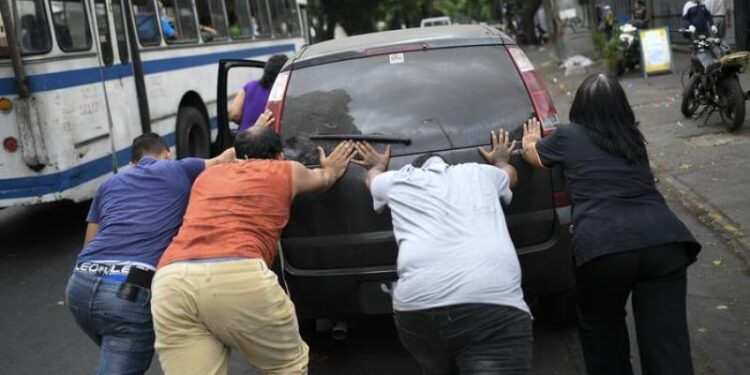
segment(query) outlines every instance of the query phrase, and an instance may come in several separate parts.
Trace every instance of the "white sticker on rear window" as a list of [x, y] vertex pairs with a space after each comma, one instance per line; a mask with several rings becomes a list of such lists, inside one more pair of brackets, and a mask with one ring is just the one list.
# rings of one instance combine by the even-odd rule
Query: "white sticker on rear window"
[[404, 63], [404, 54], [402, 53], [399, 53], [395, 54], [390, 54], [389, 57], [390, 64], [397, 64]]

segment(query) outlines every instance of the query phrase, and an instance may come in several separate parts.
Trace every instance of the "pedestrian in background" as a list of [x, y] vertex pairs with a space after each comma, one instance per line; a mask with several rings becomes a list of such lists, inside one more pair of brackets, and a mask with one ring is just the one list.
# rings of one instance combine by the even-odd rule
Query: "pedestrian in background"
[[252, 126], [263, 112], [266, 106], [271, 89], [282, 67], [284, 66], [288, 59], [287, 55], [278, 54], [270, 57], [265, 66], [263, 74], [260, 80], [255, 80], [247, 83], [242, 89], [238, 91], [228, 110], [228, 116], [229, 120], [239, 124], [239, 132], [246, 130]]
[[399, 249], [397, 262], [398, 278], [392, 293], [395, 323], [401, 342], [416, 360], [425, 374], [526, 374], [530, 371], [532, 354], [532, 321], [521, 287], [521, 271], [515, 247], [510, 238], [501, 203], [510, 204], [517, 177], [515, 168], [508, 163], [515, 142], [510, 142], [506, 131], [492, 135], [492, 151], [479, 150], [489, 165], [472, 163], [449, 165], [440, 155], [428, 154], [417, 158], [412, 163], [396, 171], [388, 171], [390, 146], [381, 154], [367, 143], [357, 144], [357, 151], [363, 158], [352, 161], [367, 169], [366, 183], [373, 197], [374, 210], [380, 212], [389, 206], [395, 236]]
[[276, 274], [270, 270], [278, 251], [277, 245], [281, 232], [288, 222], [292, 202], [296, 195], [327, 190], [344, 174], [354, 151], [352, 142], [343, 142], [328, 156], [319, 148], [320, 168], [311, 170], [296, 162], [283, 160], [281, 139], [271, 128], [258, 126], [238, 134], [234, 144], [239, 162], [214, 168], [203, 173], [194, 184], [182, 227], [162, 258], [154, 281], [152, 308], [156, 333], [156, 347], [163, 370], [168, 375], [185, 375], [226, 374], [231, 347], [241, 352], [252, 365], [266, 374], [307, 374], [308, 347], [300, 337], [294, 305], [281, 288]]
[[192, 183], [205, 168], [234, 161], [234, 150], [230, 149], [214, 159], [207, 160], [191, 158], [171, 162], [169, 149], [158, 134], [146, 133], [135, 138], [132, 145], [132, 167], [121, 171], [103, 182], [93, 199], [87, 219], [88, 225], [83, 249], [76, 261], [76, 265], [66, 290], [67, 304], [80, 328], [101, 348], [96, 374], [142, 374], [149, 368], [154, 352], [154, 336], [150, 307], [150, 293], [151, 281], [160, 257], [180, 227], [187, 203]]
[[603, 13], [602, 22], [600, 29], [605, 35], [607, 40], [611, 39], [613, 35], [616, 21], [615, 20], [615, 16], [611, 6], [605, 5], [603, 9]]
[[559, 127], [552, 135], [541, 138], [539, 121], [531, 120], [524, 126], [523, 149], [525, 159], [534, 166], [541, 168], [561, 167], [571, 195], [573, 211], [573, 251], [575, 255], [581, 343], [588, 375], [631, 375], [630, 344], [625, 320], [627, 299], [631, 296], [643, 374], [693, 374], [686, 314], [686, 267], [695, 261], [700, 246], [685, 226], [670, 210], [656, 187], [647, 154], [645, 139], [638, 127], [624, 91], [615, 78], [598, 73], [587, 78], [578, 89], [570, 113], [571, 124]]
[[727, 28], [732, 28], [731, 21], [733, 1], [731, 0], [706, 0], [705, 5], [707, 9], [713, 17], [713, 22], [717, 29], [717, 37], [724, 39], [726, 35]]
[[633, 26], [639, 29], [647, 29], [649, 21], [648, 14], [645, 4], [644, 0], [637, 0], [633, 12]]
[[688, 0], [683, 7], [683, 18], [686, 28], [698, 35], [702, 35], [709, 36], [718, 32], [717, 28], [714, 24], [713, 17], [705, 5], [699, 0]]

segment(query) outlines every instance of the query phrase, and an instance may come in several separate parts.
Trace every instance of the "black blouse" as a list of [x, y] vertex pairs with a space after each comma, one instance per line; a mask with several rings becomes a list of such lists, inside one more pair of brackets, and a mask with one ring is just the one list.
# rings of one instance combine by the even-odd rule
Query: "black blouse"
[[539, 140], [536, 147], [542, 163], [548, 167], [561, 165], [567, 182], [572, 205], [573, 237], [573, 247], [576, 263], [579, 266], [597, 257], [614, 253], [670, 243], [684, 243], [693, 261], [701, 247], [686, 227], [671, 211], [656, 187], [652, 171], [647, 160], [630, 165], [625, 158], [611, 154], [594, 143], [586, 128], [578, 124], [562, 125], [551, 135]]

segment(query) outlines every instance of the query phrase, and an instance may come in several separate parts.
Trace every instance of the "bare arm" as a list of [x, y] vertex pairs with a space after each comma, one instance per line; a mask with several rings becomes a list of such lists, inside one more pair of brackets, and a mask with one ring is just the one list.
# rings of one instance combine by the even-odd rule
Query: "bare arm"
[[523, 157], [528, 163], [537, 168], [547, 168], [542, 162], [536, 148], [536, 144], [541, 137], [541, 123], [535, 119], [530, 119], [524, 125], [524, 134], [522, 143], [523, 145]]
[[213, 166], [226, 163], [230, 163], [234, 162], [236, 158], [235, 150], [233, 147], [226, 150], [216, 157], [211, 159], [205, 159], [205, 168], [207, 169]]
[[233, 100], [228, 109], [228, 116], [229, 120], [239, 124], [241, 120], [242, 113], [245, 97], [245, 89], [240, 89], [235, 96]]
[[86, 230], [84, 241], [84, 246], [88, 244], [97, 234], [99, 230], [99, 224], [97, 223], [88, 223]]
[[378, 153], [368, 142], [356, 143], [356, 149], [358, 154], [362, 156], [362, 159], [354, 159], [352, 162], [367, 169], [366, 184], [369, 189], [374, 178], [388, 170], [389, 163], [391, 155], [391, 147], [389, 144], [383, 153]]
[[354, 144], [350, 140], [339, 144], [329, 156], [326, 156], [324, 150], [318, 146], [320, 157], [320, 168], [310, 170], [298, 162], [291, 162], [292, 166], [292, 176], [293, 192], [294, 196], [300, 194], [324, 191], [333, 186], [337, 180], [343, 176], [354, 154]]
[[514, 187], [517, 183], [518, 178], [516, 169], [511, 165], [509, 163], [511, 153], [515, 146], [516, 141], [511, 141], [508, 132], [505, 130], [499, 130], [497, 134], [493, 131], [491, 133], [492, 149], [488, 151], [481, 147], [478, 148], [481, 155], [487, 163], [505, 171], [509, 178], [509, 187]]

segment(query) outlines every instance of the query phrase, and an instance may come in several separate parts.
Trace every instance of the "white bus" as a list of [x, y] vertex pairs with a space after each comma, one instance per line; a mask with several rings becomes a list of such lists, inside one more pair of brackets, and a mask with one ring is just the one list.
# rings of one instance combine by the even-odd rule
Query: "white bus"
[[[217, 62], [221, 59], [242, 59], [265, 60], [274, 53], [291, 54], [303, 45], [303, 11], [296, 0], [0, 0], [0, 141], [0, 207], [64, 200], [81, 201], [91, 198], [103, 179], [128, 164], [132, 139], [143, 132], [152, 131], [162, 135], [178, 157], [209, 156], [216, 133]], [[258, 69], [229, 83], [229, 92], [237, 92], [247, 80], [259, 77], [262, 72]]]

